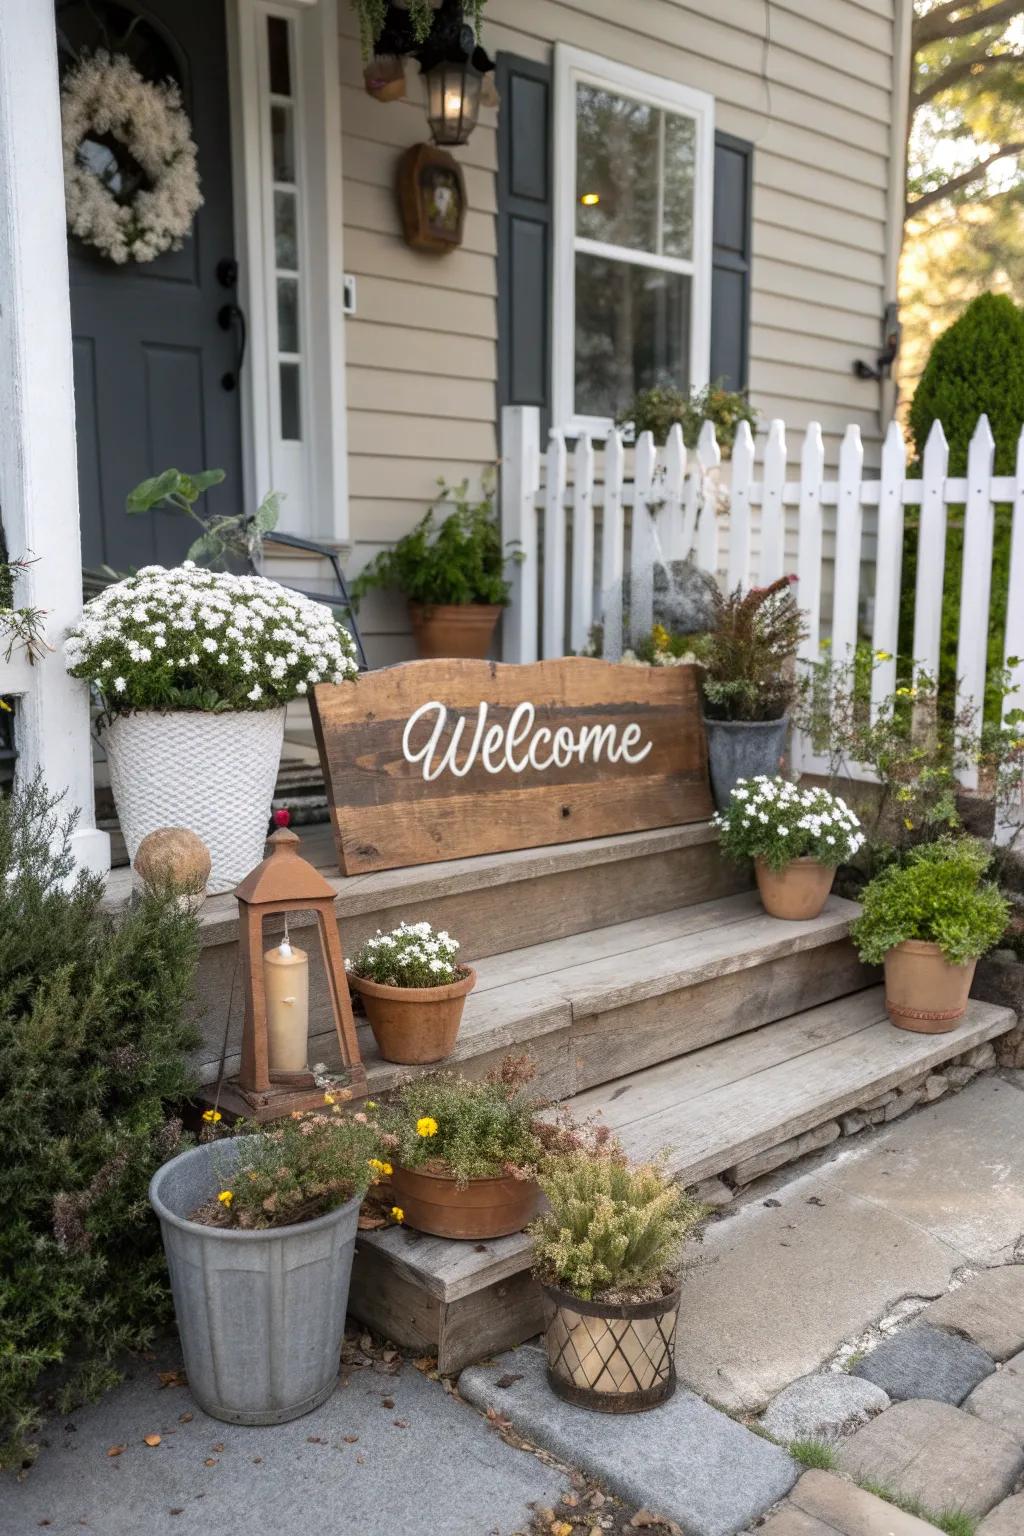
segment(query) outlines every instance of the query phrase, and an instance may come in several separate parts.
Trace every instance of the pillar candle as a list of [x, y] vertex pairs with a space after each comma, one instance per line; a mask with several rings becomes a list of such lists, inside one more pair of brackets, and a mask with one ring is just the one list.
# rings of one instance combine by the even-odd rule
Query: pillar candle
[[286, 940], [264, 953], [264, 979], [267, 1013], [269, 1064], [271, 1071], [300, 1072], [307, 1070], [309, 1007], [309, 963], [307, 953]]

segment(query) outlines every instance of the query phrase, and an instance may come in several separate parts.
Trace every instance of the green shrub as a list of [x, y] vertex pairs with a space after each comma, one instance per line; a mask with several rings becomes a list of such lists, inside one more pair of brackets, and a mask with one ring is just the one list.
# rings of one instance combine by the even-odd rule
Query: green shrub
[[[916, 455], [915, 471], [920, 473], [927, 437], [935, 420], [941, 421], [949, 447], [949, 475], [966, 475], [969, 445], [981, 413], [987, 414], [995, 443], [995, 474], [1012, 475], [1015, 469], [1017, 442], [1024, 420], [1024, 314], [1007, 295], [983, 294], [972, 301], [958, 319], [935, 342], [910, 407], [909, 426]], [[950, 508], [947, 538], [939, 683], [944, 696], [950, 696], [955, 685], [963, 540], [962, 509]], [[1005, 506], [996, 508], [988, 655], [989, 674], [993, 674], [1002, 666], [1008, 583], [1011, 509]], [[916, 563], [916, 528], [907, 540], [904, 564], [901, 650], [911, 651]], [[986, 700], [986, 715], [995, 719], [997, 699], [991, 693]]]
[[908, 939], [937, 943], [948, 963], [964, 966], [997, 944], [1006, 929], [1010, 908], [994, 883], [982, 880], [991, 858], [991, 850], [979, 840], [947, 838], [910, 850], [904, 864], [887, 867], [866, 886], [862, 894], [862, 913], [850, 931], [862, 959], [869, 964], [880, 964], [890, 949]]
[[13, 1466], [32, 1455], [31, 1438], [38, 1423], [40, 1378], [61, 1365], [58, 1411], [116, 1381], [117, 1353], [144, 1344], [167, 1317], [169, 1302], [159, 1231], [147, 1203], [147, 1182], [156, 1167], [177, 1149], [182, 1125], [164, 1114], [191, 1086], [183, 1055], [195, 1040], [182, 1018], [198, 955], [196, 923], [167, 896], [147, 896], [117, 919], [102, 910], [103, 880], [84, 873], [73, 876], [68, 837], [71, 827], [38, 781], [10, 798], [0, 798], [0, 1206], [0, 1466]]
[[802, 788], [779, 777], [760, 776], [751, 781], [740, 778], [733, 789], [727, 810], [712, 817], [719, 830], [722, 852], [738, 862], [751, 858], [761, 858], [770, 869], [780, 870], [796, 858], [807, 856], [833, 868], [854, 858], [864, 841], [859, 821], [843, 799], [822, 788]]
[[536, 1272], [543, 1282], [560, 1286], [585, 1300], [614, 1296], [624, 1299], [642, 1292], [657, 1294], [675, 1282], [685, 1239], [696, 1231], [708, 1210], [691, 1199], [660, 1164], [629, 1165], [621, 1155], [598, 1156], [584, 1150], [553, 1158], [540, 1179], [549, 1207], [530, 1227]]
[[637, 435], [650, 430], [657, 445], [664, 445], [672, 425], [681, 424], [685, 446], [690, 449], [696, 447], [703, 423], [708, 420], [713, 422], [719, 447], [726, 453], [731, 452], [739, 422], [745, 421], [756, 430], [758, 414], [744, 393], [727, 391], [719, 381], [701, 389], [685, 392], [670, 385], [660, 385], [640, 391], [630, 405], [617, 419], [620, 425], [630, 425]]
[[797, 691], [793, 667], [795, 655], [806, 632], [803, 617], [795, 599], [790, 577], [783, 577], [768, 586], [724, 594], [716, 589], [713, 594], [714, 628], [700, 640], [696, 652], [703, 666], [702, 687], [706, 715], [714, 720], [761, 721], [781, 718]]
[[[356, 604], [372, 589], [399, 590], [412, 602], [428, 605], [508, 604], [511, 588], [504, 571], [509, 562], [521, 558], [516, 552], [506, 553], [502, 544], [500, 525], [494, 503], [493, 477], [485, 483], [481, 501], [470, 501], [467, 481], [449, 488], [442, 479], [437, 500], [411, 531], [368, 563], [351, 584], [351, 594]], [[437, 514], [449, 502], [454, 509], [438, 523]]]

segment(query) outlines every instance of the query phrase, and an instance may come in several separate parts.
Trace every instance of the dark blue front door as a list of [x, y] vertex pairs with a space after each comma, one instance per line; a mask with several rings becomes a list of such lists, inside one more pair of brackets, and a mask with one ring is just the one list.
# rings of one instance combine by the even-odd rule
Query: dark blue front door
[[[239, 331], [221, 328], [221, 310], [235, 299], [232, 272], [234, 253], [225, 0], [57, 0], [56, 15], [62, 71], [85, 51], [125, 52], [144, 78], [177, 80], [196, 143], [204, 203], [182, 248], [145, 263], [114, 264], [92, 247], [69, 239], [83, 560], [87, 567], [105, 564], [122, 571], [155, 561], [166, 564], [180, 559], [197, 531], [187, 520], [166, 512], [130, 518], [124, 511], [125, 494], [142, 479], [172, 465], [185, 471], [218, 466], [228, 472], [227, 484], [213, 493], [223, 510], [234, 510], [241, 486], [240, 408], [237, 381]], [[121, 153], [108, 143], [94, 153]]]

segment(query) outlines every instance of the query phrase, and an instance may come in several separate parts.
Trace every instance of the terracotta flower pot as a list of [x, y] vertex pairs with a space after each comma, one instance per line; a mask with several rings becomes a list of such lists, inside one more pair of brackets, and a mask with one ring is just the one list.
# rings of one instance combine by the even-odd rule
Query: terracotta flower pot
[[486, 1240], [510, 1235], [521, 1230], [533, 1219], [538, 1207], [540, 1191], [536, 1183], [507, 1176], [472, 1179], [460, 1189], [455, 1179], [445, 1172], [424, 1167], [413, 1170], [395, 1165], [391, 1181], [394, 1202], [401, 1208], [405, 1225], [422, 1232], [446, 1238]]
[[900, 1028], [923, 1033], [944, 1033], [952, 1030], [965, 1012], [977, 962], [973, 960], [962, 966], [949, 963], [936, 943], [908, 939], [889, 950], [884, 961], [886, 1009], [892, 1022]]
[[548, 1382], [557, 1396], [575, 1405], [606, 1413], [640, 1412], [654, 1407], [672, 1397], [676, 1386], [674, 1354], [680, 1290], [653, 1300], [631, 1303], [585, 1301], [558, 1287], [543, 1285], [545, 1308], [548, 1318], [545, 1337]]
[[439, 1062], [450, 1054], [457, 1038], [466, 998], [477, 982], [476, 971], [465, 966], [463, 978], [451, 984], [430, 988], [407, 988], [384, 985], [349, 972], [350, 987], [361, 996], [381, 1056], [388, 1061], [401, 1064], [423, 1064]]
[[808, 920], [820, 914], [830, 893], [835, 877], [835, 869], [807, 856], [801, 856], [777, 871], [769, 868], [761, 858], [755, 859], [755, 873], [760, 896], [766, 913], [777, 918], [789, 920]]
[[502, 607], [498, 605], [477, 604], [451, 605], [423, 605], [410, 602], [409, 608], [414, 637], [420, 658], [467, 658], [486, 659]]

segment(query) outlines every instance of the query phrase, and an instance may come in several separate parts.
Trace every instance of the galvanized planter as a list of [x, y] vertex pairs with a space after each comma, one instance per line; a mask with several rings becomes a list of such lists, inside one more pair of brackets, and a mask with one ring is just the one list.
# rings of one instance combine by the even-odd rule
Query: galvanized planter
[[617, 1304], [599, 1301], [586, 1301], [556, 1286], [542, 1286], [548, 1320], [545, 1337], [548, 1381], [556, 1396], [578, 1406], [605, 1413], [644, 1412], [668, 1400], [676, 1390], [675, 1341], [680, 1295], [679, 1289], [650, 1301]]
[[336, 1389], [360, 1201], [356, 1199], [312, 1221], [271, 1230], [243, 1231], [202, 1226], [187, 1217], [229, 1183], [241, 1142], [234, 1140], [198, 1146], [158, 1169], [150, 1184], [150, 1201], [160, 1221], [190, 1390], [205, 1413], [228, 1422], [249, 1425], [280, 1424], [314, 1410]]
[[785, 750], [789, 723], [787, 716], [776, 720], [751, 722], [704, 719], [708, 745], [710, 777], [713, 797], [717, 808], [723, 812], [728, 806], [732, 790], [739, 778], [750, 779], [762, 774], [771, 777], [781, 772], [781, 763]]

